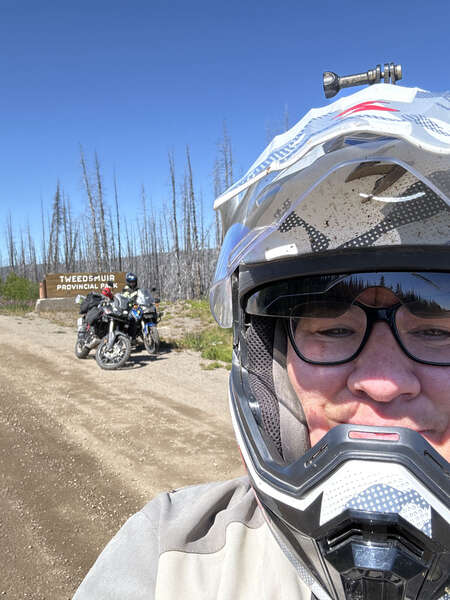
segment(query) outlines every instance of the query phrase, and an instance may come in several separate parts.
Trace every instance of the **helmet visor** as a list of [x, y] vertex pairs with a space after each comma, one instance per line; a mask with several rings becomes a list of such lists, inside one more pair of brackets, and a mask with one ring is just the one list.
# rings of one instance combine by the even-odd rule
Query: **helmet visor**
[[[354, 359], [362, 349], [368, 338], [374, 323], [378, 321], [387, 321], [396, 340], [409, 357], [419, 362], [443, 366], [450, 365], [450, 273], [397, 273], [365, 273], [297, 278], [267, 286], [253, 294], [247, 300], [245, 309], [247, 313], [262, 316], [280, 317], [286, 319], [290, 339], [296, 353], [308, 363], [329, 365], [344, 363]], [[379, 290], [390, 291], [389, 302], [374, 299], [383, 297]], [[372, 290], [368, 296], [366, 290]]]
[[345, 139], [339, 140], [337, 146], [323, 149], [323, 154], [311, 164], [296, 163], [289, 169], [274, 178], [260, 181], [247, 191], [234, 210], [233, 216], [235, 223], [230, 227], [224, 240], [211, 291], [211, 307], [216, 318], [222, 326], [231, 326], [230, 291], [228, 280], [239, 265], [263, 264], [294, 257], [370, 247], [441, 246], [450, 243], [450, 212], [448, 207], [450, 192], [450, 158], [420, 151], [398, 140], [383, 138], [354, 144]]

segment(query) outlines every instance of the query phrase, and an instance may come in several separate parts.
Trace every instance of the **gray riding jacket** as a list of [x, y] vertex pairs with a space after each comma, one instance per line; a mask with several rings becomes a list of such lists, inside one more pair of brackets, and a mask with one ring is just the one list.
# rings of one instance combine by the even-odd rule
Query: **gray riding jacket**
[[234, 480], [191, 487], [160, 495], [129, 519], [104, 549], [77, 591], [73, 600], [310, 600], [311, 594], [279, 547], [269, 530], [246, 477]]

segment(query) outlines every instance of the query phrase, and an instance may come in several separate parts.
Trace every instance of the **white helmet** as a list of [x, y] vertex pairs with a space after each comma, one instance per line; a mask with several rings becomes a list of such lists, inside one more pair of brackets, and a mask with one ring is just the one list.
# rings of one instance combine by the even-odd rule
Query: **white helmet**
[[[241, 179], [216, 200], [215, 208], [220, 210], [225, 234], [210, 295], [212, 313], [222, 327], [233, 327], [233, 363], [230, 379], [230, 401], [234, 428], [250, 479], [274, 536], [316, 598], [321, 600], [404, 599], [450, 599], [450, 465], [420, 434], [405, 428], [338, 425], [311, 448], [303, 410], [286, 374], [287, 339], [304, 362], [333, 366], [351, 360], [359, 354], [376, 319], [388, 322], [398, 342], [409, 358], [426, 364], [450, 366], [450, 343], [426, 346], [411, 343], [397, 326], [402, 312], [425, 318], [432, 313], [450, 324], [450, 275], [449, 270], [450, 214], [450, 96], [379, 83], [308, 114], [289, 131], [275, 139]], [[355, 299], [363, 289], [373, 286], [389, 288], [400, 301], [393, 309], [364, 309], [367, 324], [356, 343], [331, 354], [315, 353], [296, 333], [297, 324], [333, 298], [336, 307], [343, 299], [362, 311]]]

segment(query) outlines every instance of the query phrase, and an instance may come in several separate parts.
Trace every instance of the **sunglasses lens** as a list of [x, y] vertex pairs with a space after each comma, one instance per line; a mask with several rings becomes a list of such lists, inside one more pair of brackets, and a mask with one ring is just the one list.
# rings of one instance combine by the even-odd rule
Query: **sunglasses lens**
[[414, 357], [419, 360], [426, 362], [442, 364], [450, 364], [450, 311], [440, 310], [417, 310], [417, 308], [412, 306], [405, 305], [400, 307], [396, 314], [396, 326], [399, 338], [405, 349]]

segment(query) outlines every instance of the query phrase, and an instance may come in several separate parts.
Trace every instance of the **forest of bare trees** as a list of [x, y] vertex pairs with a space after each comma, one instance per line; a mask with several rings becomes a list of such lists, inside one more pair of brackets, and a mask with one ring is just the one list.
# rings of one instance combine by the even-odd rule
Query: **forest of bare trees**
[[[173, 151], [168, 153], [167, 162], [169, 193], [155, 207], [142, 186], [140, 196], [141, 208], [132, 222], [122, 210], [116, 175], [108, 185], [113, 191], [112, 197], [105, 198], [104, 183], [100, 160], [96, 153], [90, 158], [80, 147], [80, 170], [86, 202], [86, 211], [75, 216], [71, 200], [64, 192], [62, 182], [57, 181], [51, 208], [46, 210], [41, 202], [40, 237], [33, 236], [29, 224], [15, 228], [10, 212], [5, 224], [5, 245], [7, 257], [0, 257], [3, 278], [10, 270], [37, 283], [47, 274], [59, 272], [80, 272], [93, 270], [114, 271], [134, 271], [139, 275], [140, 286], [157, 286], [162, 297], [169, 299], [202, 297], [207, 293], [222, 237], [219, 219], [206, 218], [201, 195], [197, 190], [189, 146], [185, 147], [183, 166], [177, 168]], [[230, 138], [225, 123], [212, 170], [214, 194], [218, 195], [233, 182], [233, 158]]]

